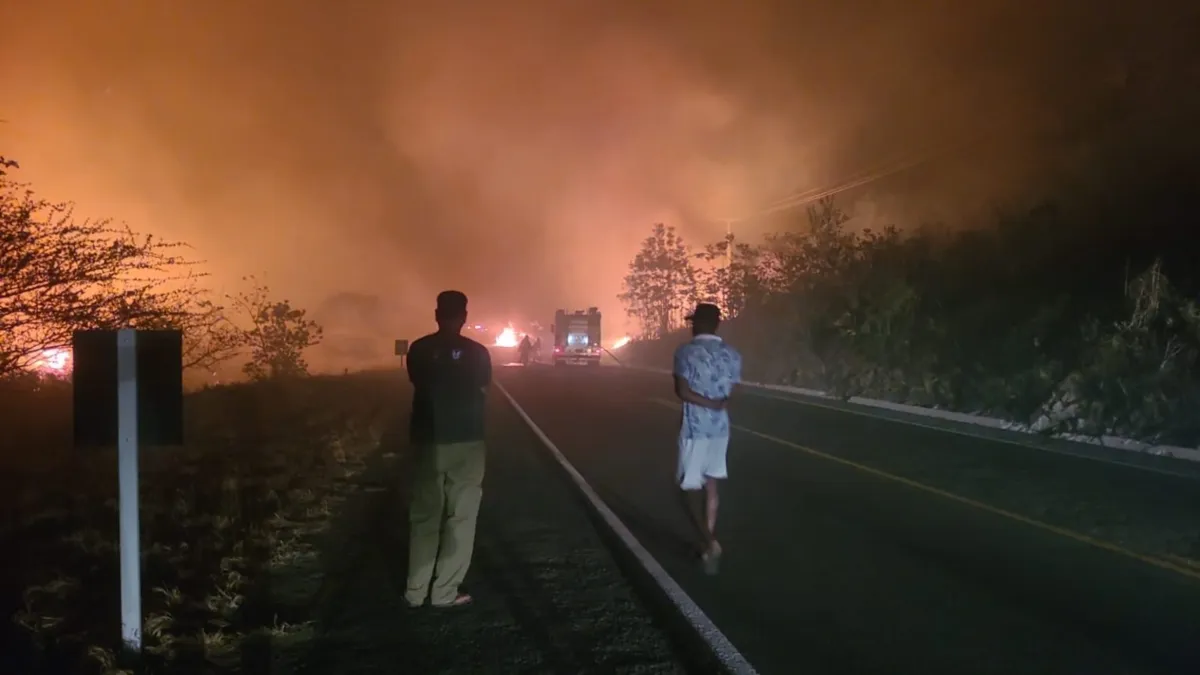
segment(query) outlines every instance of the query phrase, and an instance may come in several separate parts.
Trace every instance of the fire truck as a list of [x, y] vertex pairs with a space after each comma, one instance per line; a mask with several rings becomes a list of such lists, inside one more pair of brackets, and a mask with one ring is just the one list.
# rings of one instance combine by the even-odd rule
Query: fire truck
[[553, 327], [554, 343], [552, 357], [554, 366], [578, 365], [599, 366], [602, 352], [601, 343], [601, 315], [596, 307], [591, 307], [586, 310], [579, 310], [571, 312], [561, 309], [556, 311]]

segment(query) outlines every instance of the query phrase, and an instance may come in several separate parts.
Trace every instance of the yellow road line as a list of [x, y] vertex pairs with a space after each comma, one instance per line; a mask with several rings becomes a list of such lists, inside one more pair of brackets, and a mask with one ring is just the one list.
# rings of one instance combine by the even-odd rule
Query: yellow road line
[[[984, 426], [979, 429], [1011, 434], [1028, 434], [1028, 438], [1009, 438], [1001, 435], [921, 421], [917, 413], [872, 407], [864, 403], [841, 402], [841, 404], [823, 401], [804, 394], [789, 394], [757, 384], [745, 383], [740, 390], [751, 396], [863, 417], [880, 421], [966, 437], [993, 443], [1005, 444], [1067, 457], [1134, 469], [1140, 471], [1197, 481], [1200, 477], [1194, 473], [1179, 471], [1101, 456], [1081, 451], [1073, 451], [1035, 442], [1038, 436], [1027, 432], [1000, 427]], [[1135, 452], [1127, 448], [1100, 444], [1095, 447], [1111, 451]], [[947, 418], [946, 422], [965, 426], [973, 423]], [[886, 412], [908, 416], [903, 419], [881, 414]], [[1159, 457], [1163, 456], [1145, 451], [1144, 456]], [[1179, 460], [1170, 455], [1164, 456]]]
[[[1034, 442], [1036, 435], [1031, 434], [1028, 439], [1010, 438], [964, 429], [924, 422], [916, 419], [898, 419], [880, 413], [884, 411], [915, 417], [917, 413], [880, 408], [876, 409], [861, 403], [845, 403], [841, 406], [827, 403], [801, 395], [788, 395], [749, 386], [745, 390], [752, 396], [868, 418], [895, 424], [899, 424], [991, 442], [1010, 445], [1078, 459], [1125, 467], [1141, 471], [1194, 480], [1198, 479], [1195, 474], [1172, 470], [1080, 452], [1065, 450]], [[1004, 433], [1027, 434], [1027, 432], [999, 427], [986, 426], [981, 428]], [[1101, 444], [1096, 446], [1107, 450], [1134, 451]], [[944, 421], [954, 424], [971, 424], [967, 422], [948, 418]], [[869, 409], [857, 409], [852, 406], [865, 406]], [[1151, 457], [1160, 457], [1152, 453], [1144, 453]]]
[[[1200, 581], [1200, 569], [1194, 569], [1159, 558], [1139, 553], [1116, 544], [1038, 520], [934, 487], [854, 461], [823, 452], [768, 434], [735, 424], [732, 428], [794, 449], [819, 458], [849, 467], [880, 478], [888, 480], [1033, 527], [1079, 543], [1085, 544]], [[675, 409], [680, 408], [677, 403], [653, 397], [652, 402]]]

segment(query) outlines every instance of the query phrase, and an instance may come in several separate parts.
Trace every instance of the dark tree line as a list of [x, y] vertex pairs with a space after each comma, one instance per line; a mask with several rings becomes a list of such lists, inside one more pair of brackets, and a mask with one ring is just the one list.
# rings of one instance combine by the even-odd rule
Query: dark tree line
[[755, 246], [729, 238], [693, 251], [673, 228], [656, 224], [629, 268], [621, 298], [642, 329], [642, 340], [631, 345], [630, 356], [660, 362], [670, 356], [654, 342], [683, 327], [683, 310], [699, 299], [718, 302], [732, 319], [724, 332], [744, 347], [749, 377], [855, 395], [1000, 415], [1043, 428], [1093, 434], [1111, 433], [1159, 441], [1200, 443], [1200, 425], [1192, 412], [1200, 403], [1200, 253], [1191, 224], [1196, 219], [1180, 200], [1190, 192], [1157, 186], [1139, 200], [1124, 195], [1106, 208], [1096, 205], [1070, 210], [1047, 206], [1002, 214], [993, 222], [955, 230], [855, 231], [831, 199], [807, 208], [806, 221]]

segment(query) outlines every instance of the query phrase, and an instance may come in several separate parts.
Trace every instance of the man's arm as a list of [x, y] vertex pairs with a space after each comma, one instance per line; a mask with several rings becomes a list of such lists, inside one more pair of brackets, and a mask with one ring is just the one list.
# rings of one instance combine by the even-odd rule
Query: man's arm
[[428, 362], [425, 356], [423, 347], [419, 340], [410, 347], [409, 353], [405, 359], [406, 368], [410, 382], [416, 387], [424, 386], [428, 380]]
[[687, 380], [687, 375], [689, 368], [687, 361], [687, 349], [682, 347], [675, 352], [674, 359], [674, 388], [676, 396], [682, 401], [710, 409], [718, 410], [725, 407], [725, 402], [707, 398], [692, 390]]
[[675, 392], [677, 397], [682, 401], [710, 409], [718, 410], [723, 409], [726, 405], [726, 400], [716, 400], [708, 398], [697, 393], [691, 389], [685, 377], [679, 375], [675, 375]]
[[741, 389], [742, 375], [742, 359], [740, 353], [733, 351], [731, 382], [729, 394], [725, 400], [727, 401], [731, 398], [733, 394]]

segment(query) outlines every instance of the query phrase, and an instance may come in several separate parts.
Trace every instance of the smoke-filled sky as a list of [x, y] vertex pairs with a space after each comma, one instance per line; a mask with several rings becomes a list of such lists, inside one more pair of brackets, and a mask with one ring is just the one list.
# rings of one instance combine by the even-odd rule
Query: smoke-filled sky
[[826, 187], [871, 166], [933, 150], [970, 146], [975, 160], [946, 173], [937, 184], [938, 201], [980, 202], [1021, 191], [1038, 177], [1037, 138], [1064, 125], [1063, 109], [1082, 110], [1146, 77], [1188, 43], [1188, 26], [1200, 25], [1190, 3], [1048, 2], [917, 0], [616, 0], [403, 1], [347, 0], [0, 0], [0, 153], [22, 161], [22, 176], [48, 197], [76, 200], [82, 213], [125, 220], [136, 229], [191, 243], [226, 290], [245, 274], [262, 274], [282, 294], [314, 308], [338, 293], [375, 294], [406, 332], [429, 327], [434, 293], [449, 286], [469, 293], [474, 316], [548, 318], [555, 308], [602, 307], [609, 337], [626, 328], [617, 296], [627, 262], [655, 220], [679, 225], [695, 241], [721, 236], [715, 219], [750, 213], [794, 190]]

